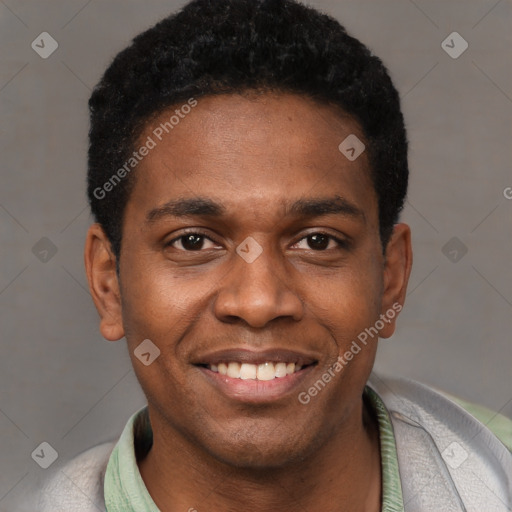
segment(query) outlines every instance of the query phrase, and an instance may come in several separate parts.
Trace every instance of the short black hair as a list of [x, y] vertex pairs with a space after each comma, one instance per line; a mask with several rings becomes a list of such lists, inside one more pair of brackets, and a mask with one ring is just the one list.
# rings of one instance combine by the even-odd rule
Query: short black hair
[[123, 215], [136, 172], [127, 175], [126, 165], [148, 121], [169, 107], [208, 95], [233, 94], [251, 91], [275, 91], [302, 95], [321, 103], [340, 107], [358, 122], [364, 133], [372, 180], [378, 200], [380, 235], [384, 249], [404, 204], [408, 181], [407, 140], [399, 95], [383, 62], [358, 40], [350, 36], [336, 19], [293, 0], [193, 0], [176, 13], [164, 19], [135, 38], [131, 45], [117, 55], [95, 88], [89, 101], [91, 119], [88, 160], [88, 198], [94, 218], [103, 227], [118, 261], [121, 249]]

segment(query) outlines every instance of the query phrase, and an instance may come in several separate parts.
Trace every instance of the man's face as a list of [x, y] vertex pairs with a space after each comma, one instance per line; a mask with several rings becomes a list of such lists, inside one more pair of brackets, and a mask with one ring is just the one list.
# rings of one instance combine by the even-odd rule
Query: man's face
[[[150, 135], [157, 144], [133, 171], [136, 182], [125, 211], [120, 269], [120, 286], [123, 332], [126, 336], [135, 371], [147, 397], [155, 436], [176, 435], [218, 460], [245, 467], [281, 466], [313, 452], [344, 424], [360, 420], [361, 395], [375, 358], [376, 336], [305, 405], [298, 399], [337, 363], [364, 329], [372, 326], [392, 304], [386, 293], [385, 265], [379, 233], [378, 207], [365, 152], [352, 162], [337, 147], [351, 133], [365, 140], [358, 123], [332, 109], [296, 95], [267, 94], [251, 98], [232, 95], [201, 98], [195, 108], [160, 141], [151, 132], [173, 114], [172, 110], [147, 126], [142, 142]], [[159, 348], [161, 354], [147, 367], [134, 356], [134, 350], [146, 338]], [[243, 379], [218, 373], [231, 363], [230, 375], [244, 362]], [[201, 198], [200, 211], [185, 207], [175, 202]], [[385, 327], [384, 336], [391, 334], [394, 325]]]

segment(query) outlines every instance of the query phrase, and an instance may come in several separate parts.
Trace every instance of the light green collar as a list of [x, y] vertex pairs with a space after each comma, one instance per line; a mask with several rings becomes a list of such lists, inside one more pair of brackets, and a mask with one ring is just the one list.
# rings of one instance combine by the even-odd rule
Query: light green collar
[[[134, 432], [139, 431], [133, 427], [141, 421], [142, 416], [147, 415], [147, 407], [144, 407], [131, 416], [110, 456], [105, 475], [104, 488], [105, 501], [107, 512], [160, 512], [150, 495], [143, 481], [138, 468], [135, 452], [135, 442], [141, 442], [138, 438], [134, 441]], [[152, 436], [151, 430], [145, 436]]]
[[[152, 499], [143, 481], [138, 468], [135, 452], [135, 442], [138, 446], [146, 444], [153, 437], [147, 414], [147, 407], [144, 407], [130, 417], [110, 457], [105, 474], [104, 491], [107, 512], [159, 512], [158, 508]], [[365, 393], [377, 417], [379, 426], [382, 469], [382, 481], [383, 497], [382, 512], [399, 512], [404, 510], [395, 441], [389, 415], [382, 401], [374, 391], [366, 387]]]

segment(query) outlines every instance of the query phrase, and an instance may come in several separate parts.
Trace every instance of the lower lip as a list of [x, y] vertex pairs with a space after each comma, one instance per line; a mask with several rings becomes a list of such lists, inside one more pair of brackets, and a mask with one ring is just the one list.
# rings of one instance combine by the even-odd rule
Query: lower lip
[[202, 373], [207, 379], [211, 383], [222, 393], [231, 399], [248, 403], [261, 403], [279, 400], [293, 393], [293, 390], [298, 395], [299, 391], [298, 388], [302, 382], [313, 369], [316, 365], [310, 365], [292, 374], [267, 381], [252, 379], [243, 380], [243, 379], [232, 378], [210, 370], [204, 367], [199, 367]]

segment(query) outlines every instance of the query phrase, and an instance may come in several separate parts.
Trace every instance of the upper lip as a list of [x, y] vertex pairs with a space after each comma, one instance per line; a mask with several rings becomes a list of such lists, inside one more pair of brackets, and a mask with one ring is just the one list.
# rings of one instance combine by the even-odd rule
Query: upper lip
[[285, 349], [270, 349], [262, 351], [254, 351], [246, 349], [242, 349], [232, 348], [233, 349], [219, 350], [205, 354], [196, 358], [192, 363], [196, 365], [217, 365], [222, 362], [233, 362], [246, 363], [258, 365], [269, 361], [274, 362], [294, 363], [301, 366], [306, 366], [318, 362], [315, 357], [302, 353]]

